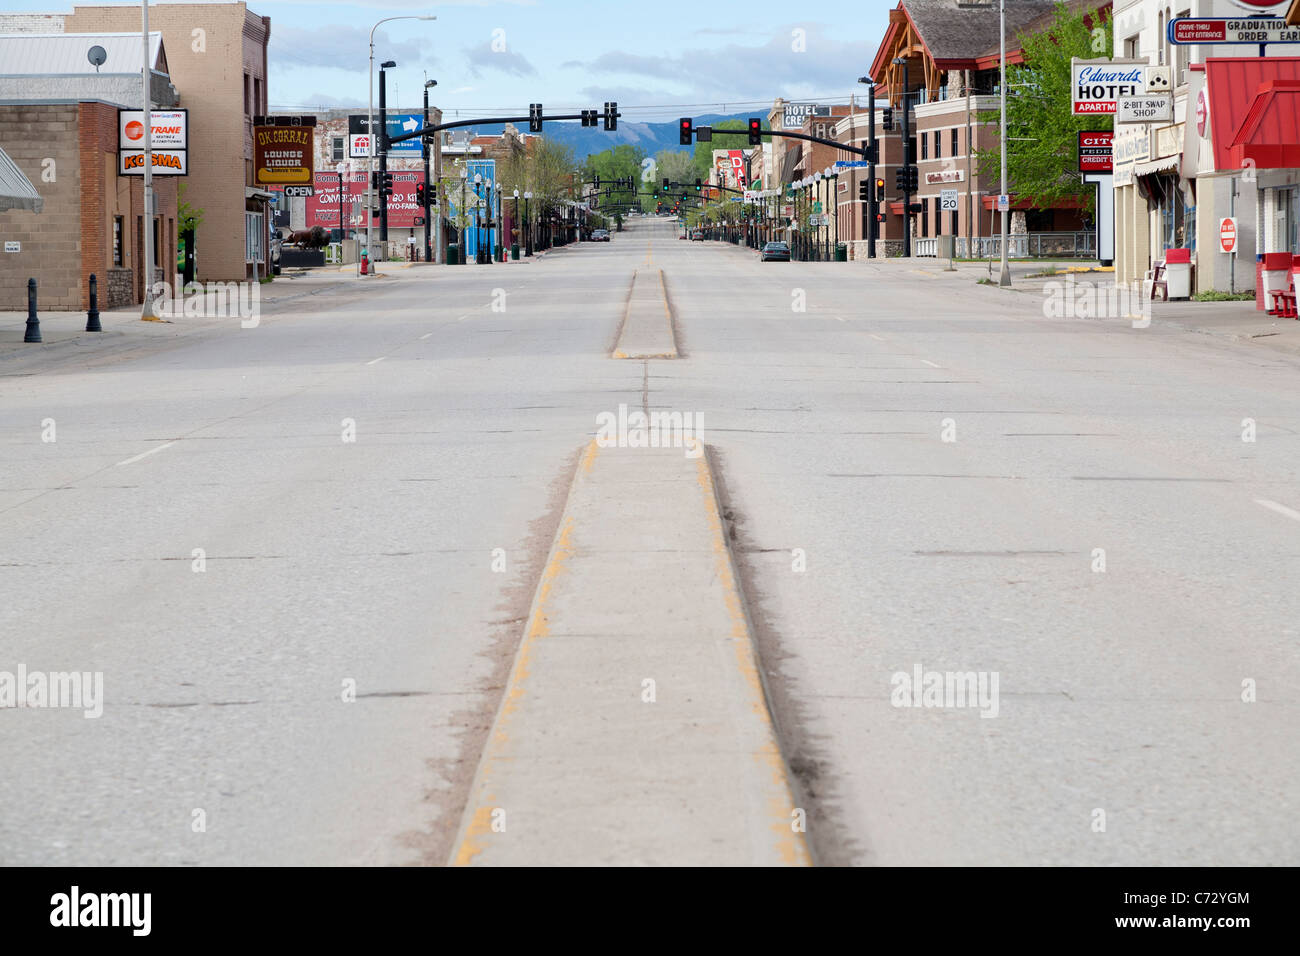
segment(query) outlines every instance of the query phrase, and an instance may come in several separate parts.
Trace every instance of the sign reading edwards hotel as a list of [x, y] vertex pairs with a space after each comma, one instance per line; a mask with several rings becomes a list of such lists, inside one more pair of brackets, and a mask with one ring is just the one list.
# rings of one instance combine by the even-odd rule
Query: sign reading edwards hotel
[[1083, 60], [1075, 58], [1072, 62], [1072, 111], [1074, 115], [1090, 115], [1113, 114], [1117, 112], [1117, 104], [1120, 99], [1135, 97], [1146, 92], [1145, 60]]
[[256, 116], [253, 130], [254, 150], [254, 180], [257, 185], [313, 185], [314, 139], [315, 117], [284, 117]]

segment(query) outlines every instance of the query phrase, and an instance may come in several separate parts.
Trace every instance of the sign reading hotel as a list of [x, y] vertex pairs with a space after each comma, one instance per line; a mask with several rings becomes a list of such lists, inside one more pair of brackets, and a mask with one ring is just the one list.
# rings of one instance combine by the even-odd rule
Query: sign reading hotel
[[1300, 43], [1300, 26], [1289, 26], [1281, 17], [1259, 17], [1255, 18], [1176, 18], [1169, 21], [1167, 28], [1167, 39], [1175, 45], [1220, 44]]
[[1145, 60], [1082, 60], [1075, 58], [1072, 62], [1072, 114], [1077, 115], [1108, 115], [1116, 113], [1118, 100], [1127, 97], [1136, 97], [1146, 90]]
[[257, 117], [253, 128], [254, 154], [254, 182], [258, 185], [292, 185], [313, 186], [315, 117]]
[[830, 116], [830, 106], [820, 106], [812, 104], [796, 104], [788, 103], [783, 106], [782, 123], [783, 130], [798, 129], [807, 118], [815, 116]]
[[[187, 175], [188, 113], [186, 109], [156, 110], [151, 112], [150, 143], [153, 175]], [[144, 112], [140, 110], [118, 110], [119, 141], [117, 167], [118, 175], [143, 175], [145, 170], [144, 155]]]

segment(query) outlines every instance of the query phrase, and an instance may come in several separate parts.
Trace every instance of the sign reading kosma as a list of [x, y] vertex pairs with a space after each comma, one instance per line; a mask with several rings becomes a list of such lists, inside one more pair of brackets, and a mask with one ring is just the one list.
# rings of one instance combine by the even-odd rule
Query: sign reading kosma
[[[151, 149], [152, 175], [187, 175], [187, 150]], [[143, 150], [119, 150], [118, 155], [118, 175], [143, 175], [145, 170], [144, 154]]]

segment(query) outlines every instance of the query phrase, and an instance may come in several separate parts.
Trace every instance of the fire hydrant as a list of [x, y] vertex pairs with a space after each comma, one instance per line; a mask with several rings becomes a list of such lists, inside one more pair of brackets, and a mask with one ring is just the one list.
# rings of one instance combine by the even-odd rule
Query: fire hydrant
[[360, 275], [368, 275], [368, 253], [363, 252], [360, 265]]

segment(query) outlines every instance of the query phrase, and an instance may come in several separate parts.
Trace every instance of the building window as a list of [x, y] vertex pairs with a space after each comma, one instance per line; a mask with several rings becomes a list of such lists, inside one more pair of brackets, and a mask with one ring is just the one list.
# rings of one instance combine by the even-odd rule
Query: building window
[[161, 268], [163, 263], [162, 246], [162, 239], [163, 235], [162, 226], [162, 220], [158, 217], [154, 217], [152, 221], [153, 239], [153, 250], [154, 260], [153, 264], [155, 268]]
[[941, 130], [935, 130], [933, 134], [934, 142], [934, 158], [938, 159], [942, 157], [941, 142]]
[[243, 110], [246, 115], [250, 115], [252, 111], [250, 108], [250, 94], [251, 90], [250, 77], [249, 73], [243, 73]]
[[954, 127], [951, 131], [951, 137], [950, 141], [951, 145], [951, 154], [954, 158], [959, 154], [959, 133], [958, 128]]
[[920, 143], [920, 159], [924, 160], [929, 158], [928, 155], [928, 151], [929, 137], [924, 133], [920, 133], [918, 136]]
[[928, 202], [922, 201], [921, 206], [921, 222], [920, 237], [929, 237], [929, 218], [928, 214], [929, 206]]
[[333, 162], [340, 162], [344, 160], [344, 139], [341, 135], [332, 137], [331, 153]]
[[1124, 40], [1123, 42], [1124, 58], [1133, 59], [1137, 58], [1140, 45], [1140, 35], [1135, 35]]
[[117, 216], [113, 218], [112, 247], [112, 264], [117, 267], [124, 266], [123, 232], [124, 224], [122, 216]]

